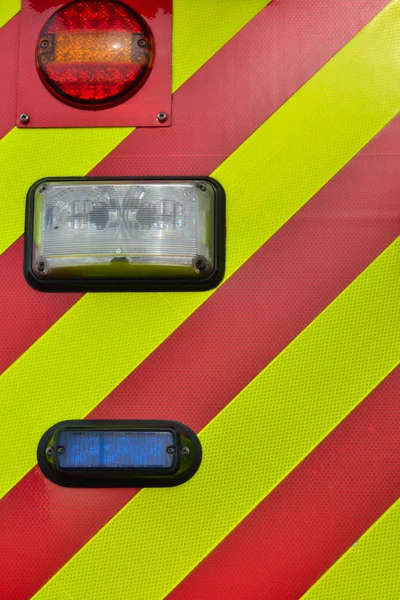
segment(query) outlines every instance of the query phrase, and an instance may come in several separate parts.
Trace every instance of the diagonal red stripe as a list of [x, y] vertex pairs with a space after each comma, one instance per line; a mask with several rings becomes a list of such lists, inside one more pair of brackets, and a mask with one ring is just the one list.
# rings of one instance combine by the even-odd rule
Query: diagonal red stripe
[[288, 476], [167, 598], [174, 600], [214, 598], [213, 600], [263, 598], [270, 600], [298, 600], [322, 575], [400, 496], [400, 472], [400, 366]]
[[74, 304], [82, 296], [78, 294], [53, 294], [45, 295], [31, 289], [25, 281], [22, 272], [23, 238], [20, 238], [0, 256], [0, 270], [2, 283], [0, 287], [0, 337], [1, 341], [0, 354], [0, 374], [4, 371], [22, 354]]
[[3, 91], [0, 106], [0, 139], [14, 127], [16, 119], [17, 85], [18, 79], [19, 34], [19, 13], [3, 26], [0, 30], [0, 37], [1, 59], [2, 64], [1, 71], [1, 79]]
[[[211, 419], [366, 267], [397, 237], [399, 230], [397, 155], [400, 150], [400, 116], [376, 138], [297, 214], [108, 397], [89, 415], [94, 418], [174, 418], [185, 422], [198, 431]], [[97, 532], [136, 493], [128, 490], [95, 491], [62, 490], [44, 479], [35, 467], [0, 503], [0, 548], [4, 574], [0, 580], [0, 597], [4, 600], [27, 599], [39, 588]]]
[[[372, 0], [351, 5], [341, 2], [332, 6], [331, 0], [312, 0], [301, 5], [293, 0], [271, 4], [263, 10], [185, 84], [174, 95], [174, 126], [160, 130], [138, 129], [104, 159], [91, 174], [108, 176], [115, 175], [209, 174], [370, 20], [389, 0]], [[0, 312], [0, 373], [7, 368], [42, 335], [80, 296], [58, 298], [49, 296], [44, 301], [43, 296], [28, 290], [21, 273], [22, 245], [19, 241], [0, 257], [0, 273], [7, 273], [0, 290], [0, 305], [7, 308]], [[38, 313], [45, 314], [45, 318], [37, 318]], [[39, 309], [40, 301], [46, 307]]]

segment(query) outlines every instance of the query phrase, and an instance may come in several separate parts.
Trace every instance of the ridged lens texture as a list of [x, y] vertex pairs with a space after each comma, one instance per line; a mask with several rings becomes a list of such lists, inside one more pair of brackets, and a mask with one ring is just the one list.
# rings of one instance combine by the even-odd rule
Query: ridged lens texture
[[172, 467], [174, 459], [174, 452], [168, 450], [176, 450], [174, 446], [175, 441], [172, 433], [167, 431], [83, 431], [64, 431], [59, 435], [57, 447], [62, 451], [57, 453], [58, 464], [61, 469], [68, 469], [83, 468], [87, 469], [98, 468], [106, 468], [110, 469], [127, 468], [168, 469]]
[[38, 188], [35, 196], [33, 266], [38, 275], [49, 277], [73, 277], [106, 276], [104, 267], [108, 265], [109, 276], [133, 276], [135, 271], [128, 265], [185, 268], [194, 276], [193, 266], [200, 257], [205, 261], [205, 270], [196, 273], [204, 276], [213, 265], [214, 225], [214, 192], [211, 184], [190, 180], [154, 180], [156, 181], [119, 182], [113, 181], [50, 182]]
[[40, 77], [47, 87], [57, 98], [75, 106], [89, 108], [103, 108], [121, 102], [140, 89], [150, 73], [154, 57], [154, 46], [152, 34], [144, 20], [129, 7], [122, 3], [106, 0], [78, 0], [63, 7], [49, 19], [40, 34], [37, 47], [37, 66]]

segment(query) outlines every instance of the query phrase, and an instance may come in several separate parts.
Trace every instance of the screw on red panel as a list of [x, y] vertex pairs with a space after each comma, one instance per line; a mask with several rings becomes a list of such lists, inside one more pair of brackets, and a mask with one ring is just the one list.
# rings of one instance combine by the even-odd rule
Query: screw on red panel
[[26, 124], [29, 123], [30, 119], [29, 115], [25, 114], [27, 113], [22, 113], [20, 116], [20, 121], [22, 124]]
[[166, 121], [168, 117], [166, 113], [164, 112], [160, 112], [159, 114], [158, 112], [157, 118], [159, 122], [164, 122]]

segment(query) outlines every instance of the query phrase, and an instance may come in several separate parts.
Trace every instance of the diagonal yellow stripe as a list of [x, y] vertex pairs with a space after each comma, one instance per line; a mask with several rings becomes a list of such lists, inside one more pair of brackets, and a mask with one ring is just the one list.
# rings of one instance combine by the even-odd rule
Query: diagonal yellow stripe
[[[50, 176], [85, 175], [134, 130], [132, 128], [74, 129], [36, 129], [25, 130], [15, 128], [0, 141], [0, 179], [7, 194], [2, 195], [0, 226], [0, 253], [4, 252], [23, 232], [26, 193], [32, 183], [41, 177]], [[174, 0], [173, 59], [173, 91], [181, 85], [267, 4], [272, 0], [247, 0], [236, 5], [233, 11], [229, 0], [215, 2], [215, 0]], [[7, 11], [1, 7], [0, 14], [5, 15]]]
[[[400, 105], [400, 83], [396, 41], [400, 44], [400, 32], [397, 26], [400, 4], [396, 2], [379, 16], [311, 80], [216, 171], [228, 193], [228, 275], [232, 274], [253, 252], [287, 220], [396, 113]], [[0, 495], [4, 494], [34, 465], [36, 445], [43, 431], [57, 420], [85, 416], [194, 310], [211, 294], [171, 294], [164, 306], [156, 295], [150, 294], [143, 298], [138, 294], [106, 295], [87, 295], [9, 369], [0, 379], [0, 393], [3, 409], [3, 430], [7, 433], [1, 438], [0, 465]], [[378, 55], [387, 67], [378, 72], [369, 66], [375, 64]], [[152, 325], [161, 318], [164, 325], [160, 331]], [[25, 452], [19, 452], [19, 441], [24, 438]], [[140, 331], [136, 328], [140, 315]], [[320, 97], [326, 98], [322, 107]]]
[[302, 598], [306, 600], [349, 600], [353, 598], [359, 600], [398, 600], [400, 596], [400, 578], [399, 574], [400, 556], [400, 501], [398, 501], [364, 534], [360, 540], [341, 557], [333, 566]]
[[20, 11], [21, 5], [21, 0], [1, 0], [0, 13], [0, 28], [2, 27], [12, 18]]
[[397, 324], [400, 305], [400, 237], [331, 305], [218, 415], [200, 434], [205, 459], [198, 473], [189, 483], [174, 489], [144, 489], [80, 551], [34, 598], [41, 599], [55, 597], [55, 590], [60, 588], [73, 598], [125, 598], [141, 600], [163, 598], [311, 451], [400, 361], [400, 329]]

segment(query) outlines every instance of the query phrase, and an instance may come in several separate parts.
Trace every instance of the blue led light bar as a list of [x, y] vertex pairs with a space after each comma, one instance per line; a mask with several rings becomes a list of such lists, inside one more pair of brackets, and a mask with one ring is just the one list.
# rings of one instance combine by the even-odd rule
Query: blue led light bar
[[37, 455], [39, 466], [43, 474], [52, 482], [65, 487], [100, 488], [123, 487], [169, 487], [182, 484], [190, 479], [199, 468], [202, 457], [202, 450], [200, 442], [195, 433], [187, 426], [179, 422], [166, 420], [87, 420], [63, 421], [54, 425], [43, 434], [38, 446]]
[[171, 469], [174, 463], [175, 439], [171, 431], [67, 431], [60, 432], [57, 443], [58, 448], [57, 457], [59, 468], [64, 470], [71, 469]]

